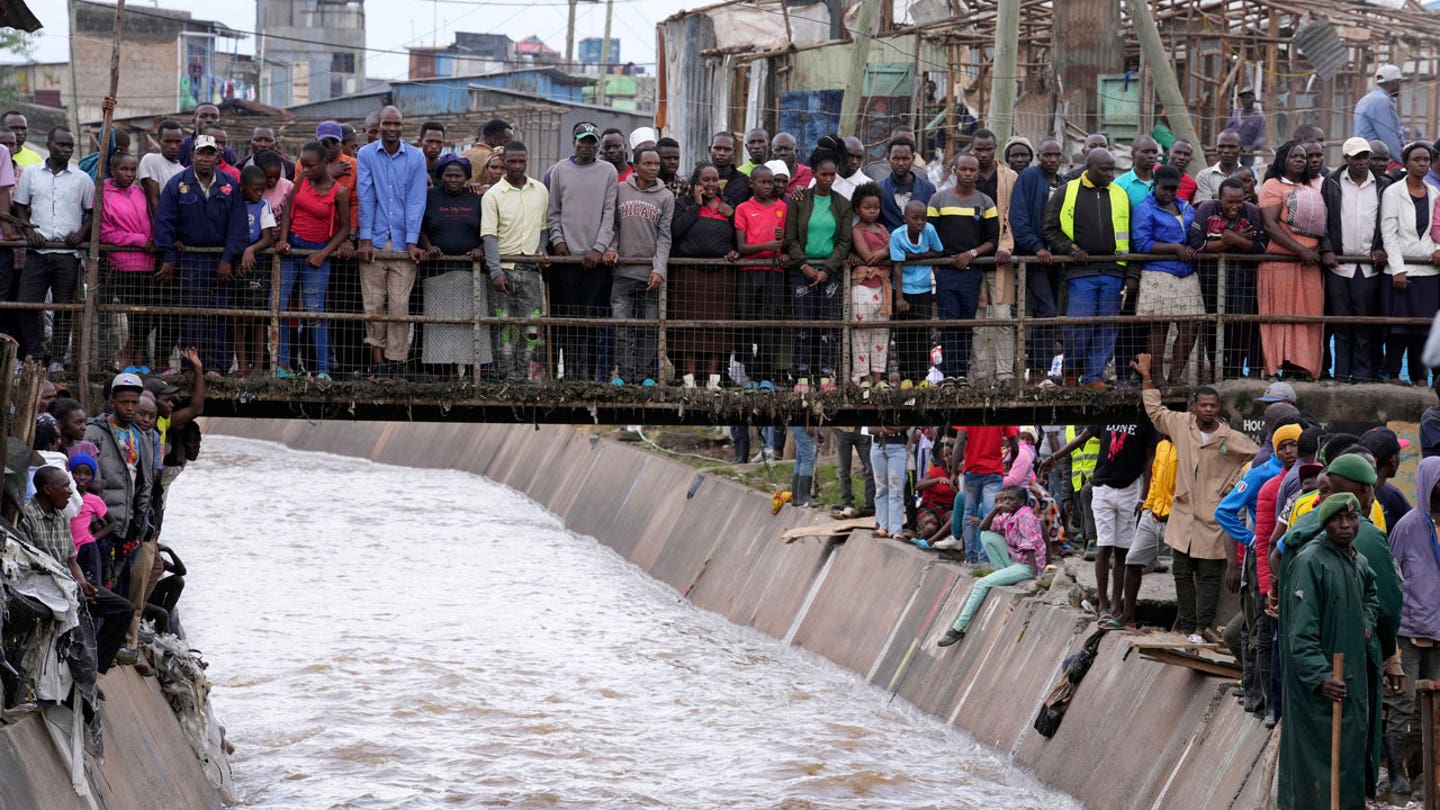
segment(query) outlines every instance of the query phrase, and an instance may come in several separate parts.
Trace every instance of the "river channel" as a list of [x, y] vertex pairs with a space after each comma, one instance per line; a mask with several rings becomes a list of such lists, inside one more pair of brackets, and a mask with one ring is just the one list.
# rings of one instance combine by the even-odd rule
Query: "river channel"
[[191, 642], [210, 663], [215, 709], [237, 750], [231, 761], [243, 806], [257, 808], [726, 808], [1074, 808], [1078, 804], [1041, 786], [997, 753], [831, 663], [696, 608], [592, 539], [567, 532], [555, 517], [513, 490], [468, 473], [401, 468], [228, 437], [207, 437], [202, 457], [181, 475], [170, 492], [165, 532], [190, 569], [180, 612]]

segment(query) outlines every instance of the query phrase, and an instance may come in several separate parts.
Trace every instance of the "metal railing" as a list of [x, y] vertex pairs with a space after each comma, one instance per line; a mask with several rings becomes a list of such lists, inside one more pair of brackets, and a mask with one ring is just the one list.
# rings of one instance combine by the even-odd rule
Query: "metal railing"
[[[275, 373], [282, 326], [290, 321], [342, 323], [394, 323], [469, 326], [474, 357], [481, 357], [492, 328], [534, 326], [546, 330], [580, 328], [656, 330], [657, 366], [669, 379], [667, 334], [680, 329], [722, 329], [738, 335], [752, 330], [836, 329], [840, 334], [836, 383], [850, 379], [852, 335], [856, 329], [887, 330], [893, 338], [908, 330], [923, 330], [927, 342], [933, 330], [999, 328], [1017, 379], [1023, 379], [1030, 364], [1031, 333], [1038, 329], [1056, 331], [1078, 324], [1134, 326], [1193, 323], [1200, 327], [1195, 363], [1213, 359], [1211, 379], [1221, 380], [1242, 370], [1225, 368], [1227, 327], [1251, 324], [1301, 324], [1368, 327], [1429, 326], [1429, 318], [1275, 315], [1227, 312], [1227, 302], [1255, 295], [1255, 290], [1234, 290], [1227, 287], [1232, 271], [1264, 262], [1295, 262], [1296, 257], [1268, 254], [1202, 254], [1194, 264], [1213, 279], [1214, 287], [1205, 314], [1073, 317], [1036, 317], [1026, 313], [1028, 270], [1042, 265], [1034, 256], [1013, 256], [1008, 264], [998, 266], [992, 257], [976, 258], [970, 268], [1010, 274], [1010, 318], [993, 318], [857, 321], [852, 311], [850, 267], [845, 267], [839, 293], [841, 311], [839, 320], [771, 319], [676, 319], [668, 316], [668, 283], [659, 287], [658, 320], [602, 316], [565, 317], [550, 312], [553, 289], [549, 283], [541, 317], [499, 317], [485, 305], [491, 294], [491, 280], [482, 263], [465, 257], [441, 257], [437, 261], [468, 263], [472, 279], [470, 289], [472, 316], [447, 316], [366, 314], [362, 311], [308, 311], [288, 307], [281, 295], [282, 257], [270, 250], [256, 260], [269, 266], [268, 304], [260, 309], [225, 306], [198, 308], [169, 304], [135, 305], [121, 303], [105, 293], [106, 279], [121, 272], [101, 276], [99, 264], [88, 263], [77, 291], [78, 301], [45, 303], [0, 302], [0, 314], [11, 311], [69, 311], [83, 315], [72, 353], [82, 390], [88, 390], [90, 377], [101, 369], [97, 352], [99, 321], [102, 317], [264, 318], [269, 372]], [[742, 268], [757, 266], [756, 260], [670, 258], [669, 266]], [[504, 256], [501, 261], [555, 267], [582, 263], [581, 257]], [[1089, 257], [1089, 263], [1175, 261], [1173, 255], [1129, 254]], [[913, 266], [945, 267], [947, 259], [905, 262]], [[104, 254], [136, 252], [137, 248], [102, 245]], [[1343, 264], [1371, 264], [1370, 257], [1339, 257]], [[185, 248], [183, 253], [218, 254], [220, 248]], [[86, 245], [74, 247], [48, 242], [45, 248], [85, 251]], [[1056, 256], [1052, 265], [1059, 268], [1075, 263], [1072, 258]], [[376, 253], [379, 259], [409, 259], [405, 253]], [[546, 370], [553, 374], [558, 357], [546, 356]], [[31, 247], [22, 242], [0, 242], [0, 247]], [[649, 264], [649, 259], [625, 259], [620, 264]], [[288, 255], [302, 257], [314, 252], [296, 249]], [[1428, 263], [1428, 257], [1408, 261], [1417, 264]], [[332, 273], [331, 288], [341, 284]], [[604, 265], [594, 272], [610, 272]]]

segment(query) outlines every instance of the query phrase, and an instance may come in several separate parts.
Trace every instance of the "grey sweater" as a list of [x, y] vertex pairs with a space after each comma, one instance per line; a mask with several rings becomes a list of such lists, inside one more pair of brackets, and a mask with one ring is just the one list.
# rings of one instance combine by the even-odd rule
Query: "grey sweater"
[[573, 158], [563, 160], [553, 166], [548, 178], [549, 196], [548, 220], [551, 245], [564, 243], [572, 255], [580, 255], [591, 249], [604, 252], [613, 246], [617, 184], [617, 173], [612, 165], [599, 160], [587, 165], [576, 163]]
[[671, 244], [671, 227], [675, 203], [673, 193], [658, 180], [645, 190], [638, 186], [634, 173], [618, 186], [618, 200], [615, 211], [616, 250], [622, 258], [653, 258], [649, 264], [619, 263], [613, 272], [616, 277], [644, 280], [653, 272], [663, 279], [667, 278], [667, 265]]

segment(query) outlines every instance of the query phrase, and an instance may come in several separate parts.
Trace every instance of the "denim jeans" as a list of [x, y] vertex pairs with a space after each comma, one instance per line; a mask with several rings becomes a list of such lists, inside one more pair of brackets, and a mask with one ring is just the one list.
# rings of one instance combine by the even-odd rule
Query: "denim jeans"
[[1023, 563], [1014, 563], [1009, 556], [1008, 547], [1002, 535], [987, 531], [982, 533], [982, 543], [996, 570], [979, 580], [973, 585], [964, 607], [952, 626], [955, 631], [963, 632], [967, 627], [992, 587], [1011, 585], [1033, 578], [1035, 574], [1030, 565]]
[[817, 438], [801, 427], [791, 427], [790, 432], [795, 442], [795, 459], [794, 474], [800, 476], [813, 476], [815, 465], [817, 446]]
[[[628, 327], [618, 329], [618, 376], [627, 382], [635, 383], [658, 376], [657, 331], [647, 327], [635, 328]], [[646, 290], [648, 281], [624, 277], [615, 277], [612, 282], [610, 297], [610, 309], [614, 317], [625, 319], [635, 318], [653, 322], [659, 319], [659, 292]]]
[[[1107, 360], [1114, 351], [1118, 328], [1115, 324], [1078, 324], [1065, 326], [1064, 337], [1067, 358], [1080, 373], [1082, 383], [1102, 380]], [[1124, 281], [1121, 277], [1097, 275], [1073, 279], [1068, 282], [1068, 294], [1067, 317], [1119, 316], [1121, 297]]]
[[[972, 268], [964, 270], [940, 270], [939, 279], [943, 279], [943, 283], [938, 284], [935, 296], [939, 319], [972, 319], [976, 316], [983, 273], [979, 269]], [[968, 376], [972, 347], [973, 327], [952, 327], [940, 329], [940, 343], [943, 355], [940, 371], [947, 377]]]
[[[837, 348], [839, 344], [839, 331], [835, 329], [799, 328], [794, 330], [792, 358], [793, 372], [796, 377], [807, 377], [811, 375], [833, 378], [836, 372]], [[822, 285], [812, 286], [803, 278], [791, 284], [794, 319], [799, 320], [841, 320], [842, 302], [839, 294], [840, 280], [832, 278]]]
[[879, 528], [891, 533], [903, 530], [905, 510], [904, 497], [907, 472], [905, 443], [884, 444], [877, 438], [873, 438], [871, 449], [871, 465], [873, 469], [876, 487], [876, 520]]
[[[301, 309], [306, 312], [321, 313], [325, 312], [330, 270], [329, 258], [317, 268], [308, 263], [309, 256], [288, 255], [282, 260], [279, 296], [282, 310], [288, 308], [290, 297], [298, 278], [300, 286]], [[305, 322], [304, 326], [309, 332], [314, 344], [317, 371], [328, 373], [331, 369], [331, 359], [328, 322], [323, 320]], [[277, 364], [288, 365], [290, 361], [290, 329], [281, 329], [280, 333]], [[319, 250], [324, 248], [326, 243], [310, 242], [291, 233], [288, 241], [293, 248], [303, 250]]]
[[[993, 509], [995, 500], [1001, 488], [1003, 477], [998, 474], [963, 473], [963, 509], [952, 510], [952, 536], [963, 537], [967, 560], [971, 563], [987, 562], [987, 555], [980, 542], [978, 525], [970, 525], [967, 518], [972, 516], [981, 521]], [[991, 564], [997, 566], [1004, 562], [991, 560]]]

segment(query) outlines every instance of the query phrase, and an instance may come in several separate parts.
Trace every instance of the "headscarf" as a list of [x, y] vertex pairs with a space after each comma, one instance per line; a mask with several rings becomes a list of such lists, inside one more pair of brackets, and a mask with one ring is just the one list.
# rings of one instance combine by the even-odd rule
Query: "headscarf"
[[1301, 427], [1297, 424], [1292, 423], [1276, 429], [1272, 435], [1272, 446], [1276, 451], [1284, 441], [1294, 441], [1298, 443], [1298, 439], [1303, 431]]
[[790, 179], [791, 171], [783, 160], [772, 160], [763, 165], [774, 174], [782, 175]]
[[1318, 509], [1319, 522], [1323, 527], [1329, 520], [1342, 511], [1350, 511], [1359, 513], [1360, 509], [1359, 501], [1353, 493], [1335, 493], [1325, 500]]
[[446, 153], [438, 158], [433, 174], [436, 180], [440, 180], [446, 167], [451, 164], [458, 163], [464, 171], [467, 178], [471, 176], [471, 163], [468, 159], [453, 153]]
[[1374, 484], [1377, 479], [1375, 468], [1364, 458], [1354, 453], [1346, 453], [1331, 461], [1327, 467], [1327, 472], [1332, 475], [1336, 475], [1351, 481], [1362, 484]]

